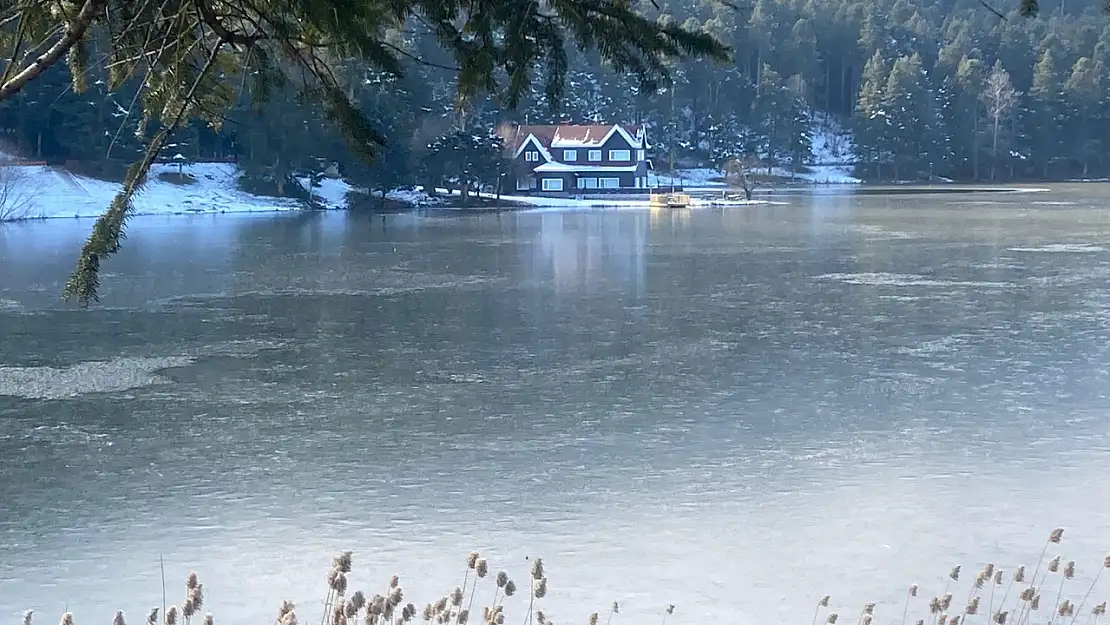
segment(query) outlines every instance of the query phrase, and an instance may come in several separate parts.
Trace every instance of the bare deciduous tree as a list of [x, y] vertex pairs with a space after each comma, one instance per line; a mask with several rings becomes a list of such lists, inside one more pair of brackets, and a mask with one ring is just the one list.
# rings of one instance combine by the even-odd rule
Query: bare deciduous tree
[[1016, 104], [1019, 94], [1012, 85], [1009, 74], [1000, 63], [996, 63], [985, 81], [981, 97], [987, 112], [988, 117], [991, 122], [992, 144], [991, 180], [995, 179], [1000, 134], [1003, 130], [1006, 122]]
[[744, 193], [746, 200], [751, 200], [755, 189], [758, 183], [756, 172], [759, 164], [755, 158], [748, 156], [729, 160], [724, 166], [724, 171], [726, 175], [726, 181], [740, 187]]
[[35, 207], [34, 195], [29, 178], [19, 166], [0, 166], [0, 222], [15, 221], [30, 218]]

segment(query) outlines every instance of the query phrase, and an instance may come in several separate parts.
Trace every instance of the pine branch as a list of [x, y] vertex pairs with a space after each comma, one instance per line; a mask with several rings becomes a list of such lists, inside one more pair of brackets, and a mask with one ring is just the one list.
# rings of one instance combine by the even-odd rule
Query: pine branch
[[91, 302], [98, 301], [99, 271], [100, 260], [118, 252], [125, 234], [124, 229], [133, 207], [133, 196], [141, 190], [151, 167], [168, 140], [185, 118], [195, 99], [198, 89], [213, 67], [225, 42], [221, 39], [213, 47], [204, 66], [200, 70], [191, 86], [184, 95], [181, 105], [172, 118], [151, 141], [142, 160], [130, 167], [122, 189], [113, 200], [106, 212], [97, 219], [91, 235], [83, 247], [76, 267], [63, 289], [63, 298], [67, 300], [76, 297], [81, 307], [88, 307]]
[[260, 32], [253, 35], [246, 35], [229, 31], [223, 24], [217, 16], [207, 0], [194, 0], [194, 3], [204, 23], [216, 33], [222, 41], [234, 45], [250, 46], [268, 37], [265, 34]]
[[0, 76], [0, 85], [5, 84], [10, 77], [12, 70], [16, 67], [17, 61], [26, 37], [27, 24], [27, 20], [22, 18], [22, 14], [15, 16], [21, 18], [18, 25], [17, 36], [9, 61], [5, 67], [2, 76]]
[[81, 40], [107, 0], [86, 0], [76, 18], [70, 23], [64, 36], [28, 66], [0, 85], [0, 103], [24, 87], [27, 83], [36, 78], [59, 61], [64, 56]]

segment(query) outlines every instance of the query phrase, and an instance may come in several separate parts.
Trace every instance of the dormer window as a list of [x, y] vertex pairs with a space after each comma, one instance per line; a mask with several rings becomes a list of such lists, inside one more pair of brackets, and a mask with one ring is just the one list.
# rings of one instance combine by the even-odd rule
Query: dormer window
[[539, 151], [526, 151], [525, 154], [525, 160], [528, 162], [539, 162]]
[[588, 150], [588, 160], [594, 162], [598, 162], [602, 160], [602, 150]]
[[631, 161], [631, 150], [609, 150], [609, 161]]
[[573, 162], [577, 160], [577, 150], [563, 150], [563, 160], [567, 162]]

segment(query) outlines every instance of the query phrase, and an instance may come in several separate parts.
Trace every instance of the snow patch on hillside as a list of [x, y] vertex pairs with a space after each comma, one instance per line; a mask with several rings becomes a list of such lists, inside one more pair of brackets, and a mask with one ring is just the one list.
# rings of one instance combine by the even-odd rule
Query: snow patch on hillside
[[[271, 212], [303, 209], [303, 205], [296, 200], [255, 195], [239, 190], [237, 166], [227, 163], [197, 163], [178, 166], [174, 164], [154, 164], [146, 185], [134, 198], [134, 215]], [[20, 214], [8, 217], [27, 219], [97, 217], [103, 213], [121, 188], [122, 184], [76, 175], [59, 168], [33, 165], [29, 166], [4, 166], [2, 174], [17, 182], [17, 192], [26, 202]], [[327, 204], [341, 206], [335, 200], [338, 185], [329, 185], [321, 189]]]
[[[811, 153], [806, 172], [794, 174], [795, 178], [818, 184], [858, 184], [862, 180], [852, 175], [857, 159], [850, 132], [843, 127], [837, 119], [826, 114], [818, 114], [815, 118], [812, 130]], [[790, 176], [789, 171], [774, 171], [777, 176]]]
[[344, 180], [337, 178], [321, 178], [317, 183], [313, 184], [312, 179], [307, 177], [297, 178], [298, 183], [305, 189], [311, 193], [315, 201], [325, 208], [329, 209], [344, 210], [348, 208], [347, 194], [354, 188]]
[[826, 114], [818, 114], [815, 118], [812, 131], [811, 154], [810, 164], [818, 166], [834, 165], [845, 166], [852, 166], [857, 163], [857, 159], [851, 133], [837, 119]]
[[[811, 131], [811, 153], [804, 166], [805, 171], [792, 172], [786, 167], [771, 168], [771, 175], [816, 184], [858, 184], [862, 180], [852, 175], [857, 158], [851, 134], [835, 117], [824, 114], [816, 114]], [[649, 172], [649, 184], [659, 186], [679, 185], [685, 188], [718, 188], [728, 186], [723, 180], [724, 173], [714, 168], [697, 168], [693, 169], [680, 169], [673, 172]]]
[[694, 168], [690, 169], [680, 169], [667, 173], [648, 172], [649, 185], [660, 186], [678, 185], [687, 188], [697, 188], [702, 187], [707, 188], [727, 186], [722, 179], [724, 175], [721, 171], [711, 168]]

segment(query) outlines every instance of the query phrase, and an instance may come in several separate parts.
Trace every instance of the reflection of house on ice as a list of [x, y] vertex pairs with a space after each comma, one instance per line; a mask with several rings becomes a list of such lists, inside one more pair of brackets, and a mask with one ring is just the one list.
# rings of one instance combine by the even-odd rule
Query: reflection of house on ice
[[540, 279], [551, 279], [558, 290], [581, 288], [600, 290], [612, 285], [630, 283], [639, 291], [643, 286], [648, 224], [647, 215], [639, 211], [623, 214], [608, 213], [598, 214], [551, 213], [542, 215], [534, 266], [536, 277]]

